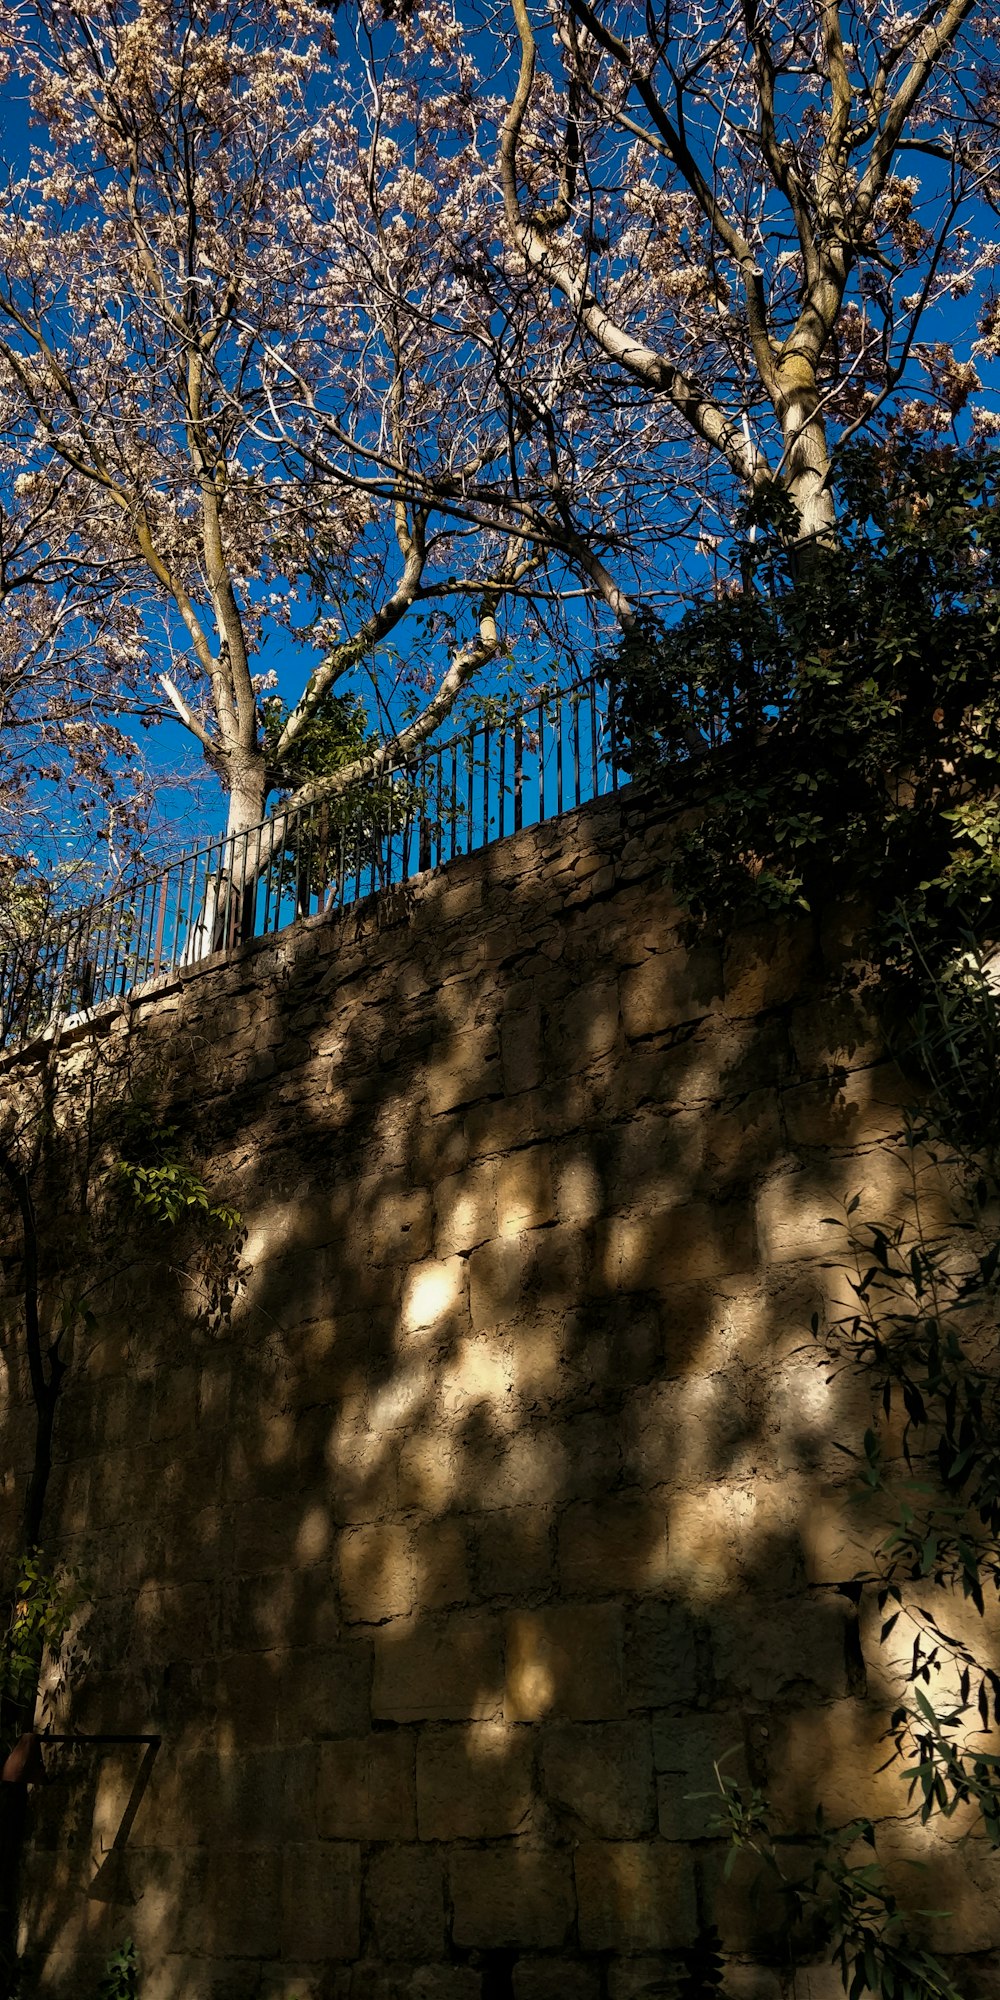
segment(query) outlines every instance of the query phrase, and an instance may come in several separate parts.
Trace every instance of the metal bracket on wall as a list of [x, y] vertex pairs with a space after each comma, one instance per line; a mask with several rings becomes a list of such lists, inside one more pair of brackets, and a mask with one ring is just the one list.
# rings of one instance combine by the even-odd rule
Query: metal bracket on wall
[[126, 1861], [127, 1842], [151, 1775], [153, 1765], [162, 1740], [160, 1734], [146, 1733], [25, 1731], [8, 1756], [0, 1773], [0, 1782], [23, 1787], [47, 1782], [42, 1746], [54, 1744], [107, 1745], [142, 1745], [145, 1751], [112, 1844], [100, 1864], [87, 1892], [88, 1898], [115, 1904], [133, 1905], [136, 1899], [129, 1882]]

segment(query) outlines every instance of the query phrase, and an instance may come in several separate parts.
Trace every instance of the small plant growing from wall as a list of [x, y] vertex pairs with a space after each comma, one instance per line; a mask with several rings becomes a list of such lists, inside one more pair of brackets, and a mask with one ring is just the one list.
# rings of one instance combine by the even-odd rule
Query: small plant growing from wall
[[114, 1168], [115, 1177], [128, 1189], [136, 1209], [144, 1219], [168, 1227], [174, 1227], [193, 1213], [197, 1213], [229, 1230], [235, 1230], [241, 1223], [240, 1212], [224, 1204], [213, 1203], [206, 1185], [198, 1172], [181, 1154], [177, 1127], [133, 1120], [131, 1134], [139, 1157], [118, 1159]]
[[88, 1597], [86, 1587], [75, 1573], [65, 1568], [48, 1569], [36, 1550], [21, 1558], [10, 1598], [7, 1627], [0, 1638], [0, 1706], [11, 1708], [18, 1717], [35, 1704], [41, 1668], [46, 1654], [56, 1669], [44, 1692], [48, 1708], [80, 1674], [87, 1655], [75, 1626]]
[[135, 1945], [131, 1939], [127, 1939], [113, 1954], [97, 1990], [96, 2000], [139, 2000], [140, 1990], [139, 1979], [140, 1971]]

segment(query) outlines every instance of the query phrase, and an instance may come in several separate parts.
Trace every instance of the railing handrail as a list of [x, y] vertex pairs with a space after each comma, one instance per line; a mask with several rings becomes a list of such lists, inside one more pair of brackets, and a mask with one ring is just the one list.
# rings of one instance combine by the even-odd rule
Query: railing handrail
[[[124, 880], [115, 889], [55, 913], [0, 955], [0, 1046], [20, 1045], [49, 1020], [88, 1011], [183, 966], [231, 950], [251, 937], [271, 934], [319, 908], [343, 907], [422, 870], [460, 857], [619, 787], [621, 781], [608, 676], [597, 673], [565, 684], [543, 682], [502, 718], [486, 713], [444, 736], [427, 738], [356, 784], [358, 797], [350, 816], [331, 822], [328, 810], [344, 793], [279, 805], [255, 826], [235, 834], [228, 831]], [[409, 777], [415, 789], [392, 789], [401, 776]], [[589, 716], [589, 742], [582, 741], [581, 717]]]
[[[186, 868], [212, 854], [231, 841], [250, 839], [283, 819], [287, 819], [341, 796], [333, 792], [297, 804], [294, 799], [267, 812], [261, 821], [235, 834], [224, 831], [195, 847], [186, 849], [140, 873], [122, 880], [116, 888], [106, 890], [85, 903], [65, 906], [50, 917], [53, 923], [91, 916], [159, 880], [167, 871]], [[475, 721], [442, 737], [429, 738], [407, 754], [386, 764], [376, 774], [380, 781], [413, 769], [425, 753], [436, 755], [465, 740], [475, 731], [501, 729], [511, 734], [521, 722], [552, 699], [567, 699], [596, 685], [609, 685], [607, 676], [591, 675], [562, 686], [558, 682], [542, 685], [499, 723]], [[364, 778], [353, 781], [362, 787], [368, 780]]]

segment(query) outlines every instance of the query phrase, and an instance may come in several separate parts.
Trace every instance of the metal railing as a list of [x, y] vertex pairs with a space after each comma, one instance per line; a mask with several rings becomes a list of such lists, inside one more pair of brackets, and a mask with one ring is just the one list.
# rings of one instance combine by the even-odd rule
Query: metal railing
[[334, 800], [321, 800], [276, 812], [249, 832], [221, 838], [125, 885], [108, 898], [63, 913], [33, 934], [10, 942], [0, 958], [0, 1048], [15, 1049], [44, 1030], [250, 940], [277, 932], [308, 916], [338, 909], [619, 788], [623, 781], [608, 682], [593, 677], [565, 689], [541, 689], [510, 715], [495, 703], [483, 718]]

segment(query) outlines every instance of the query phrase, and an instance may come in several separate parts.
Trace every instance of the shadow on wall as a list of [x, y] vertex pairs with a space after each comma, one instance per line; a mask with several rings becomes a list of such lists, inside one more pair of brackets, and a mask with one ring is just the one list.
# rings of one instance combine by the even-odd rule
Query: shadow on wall
[[[661, 878], [669, 833], [626, 798], [530, 832], [329, 925], [302, 931], [138, 1007], [123, 1041], [170, 1074], [164, 1115], [184, 1130], [215, 1194], [240, 1208], [248, 1229], [238, 1296], [213, 1305], [211, 1258], [179, 1239], [136, 1238], [136, 1261], [108, 1284], [92, 1343], [67, 1385], [49, 1518], [60, 1548], [94, 1580], [94, 1663], [70, 1718], [81, 1729], [158, 1729], [164, 1741], [123, 1855], [98, 1881], [135, 1781], [134, 1752], [52, 1757], [53, 1783], [36, 1798], [23, 1932], [39, 1994], [88, 1996], [113, 1945], [135, 1936], [148, 2000], [638, 2000], [710, 1924], [722, 1932], [732, 2000], [775, 2000], [786, 1988], [780, 1940], [741, 1872], [726, 1885], [710, 1817], [714, 1759], [768, 1787], [790, 1834], [807, 1835], [820, 1799], [834, 1820], [876, 1817], [903, 1898], [953, 1913], [916, 1920], [924, 1940], [966, 1953], [969, 1990], [998, 1963], [998, 1866], [980, 1847], [914, 1832], [878, 1745], [906, 1646], [878, 1653], [874, 1614], [852, 1583], [866, 1538], [844, 1505], [850, 1469], [835, 1443], [859, 1440], [869, 1412], [851, 1376], [828, 1380], [808, 1339], [811, 1311], [843, 1293], [823, 1216], [860, 1187], [880, 1212], [900, 1193], [883, 1140], [900, 1127], [900, 1087], [865, 1013], [863, 983], [834, 927], [689, 949]], [[840, 1975], [820, 1967], [798, 1976], [799, 2000], [832, 2000]], [[908, 1861], [933, 1864], [932, 1899]], [[59, 1216], [54, 1160], [47, 1222]]]

